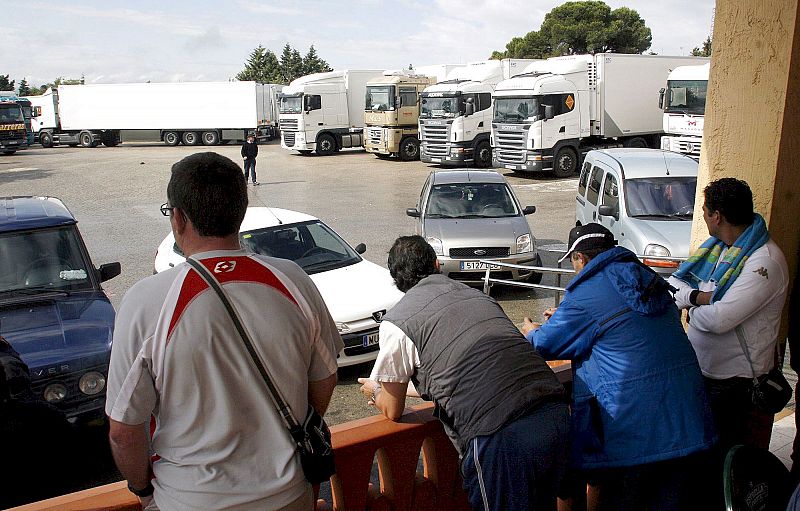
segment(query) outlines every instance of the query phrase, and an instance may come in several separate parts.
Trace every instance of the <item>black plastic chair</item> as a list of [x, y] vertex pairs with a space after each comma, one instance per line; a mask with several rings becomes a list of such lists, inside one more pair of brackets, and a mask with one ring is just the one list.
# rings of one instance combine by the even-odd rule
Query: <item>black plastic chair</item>
[[738, 445], [731, 448], [728, 452], [725, 459], [723, 476], [724, 480], [724, 497], [727, 511], [785, 511], [789, 500], [794, 489], [788, 470], [778, 458], [767, 450], [749, 446]]

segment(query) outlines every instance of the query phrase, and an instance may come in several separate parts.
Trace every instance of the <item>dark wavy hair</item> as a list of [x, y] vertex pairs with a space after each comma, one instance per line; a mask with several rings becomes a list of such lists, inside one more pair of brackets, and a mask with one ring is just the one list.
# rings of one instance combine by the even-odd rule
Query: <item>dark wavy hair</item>
[[246, 182], [241, 168], [228, 158], [213, 152], [206, 152], [189, 155], [172, 166], [171, 176], [167, 189], [167, 197], [170, 205], [181, 209], [191, 221], [198, 233], [205, 237], [224, 237], [238, 232], [246, 211], [248, 203]]
[[437, 257], [433, 249], [423, 237], [416, 235], [398, 237], [389, 251], [388, 262], [388, 268], [397, 288], [402, 292], [406, 292], [427, 276], [438, 273], [436, 266]]
[[706, 208], [711, 212], [719, 211], [728, 223], [738, 226], [751, 224], [754, 220], [754, 209], [752, 192], [748, 184], [744, 181], [733, 178], [722, 178], [708, 184], [703, 190]]

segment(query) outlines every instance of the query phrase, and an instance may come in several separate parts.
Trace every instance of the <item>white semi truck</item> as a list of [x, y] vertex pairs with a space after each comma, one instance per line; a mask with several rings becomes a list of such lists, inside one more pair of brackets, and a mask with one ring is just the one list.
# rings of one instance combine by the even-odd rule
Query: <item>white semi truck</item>
[[279, 115], [281, 135], [281, 147], [288, 150], [296, 150], [305, 155], [315, 150], [317, 155], [330, 155], [343, 148], [363, 146], [364, 110], [364, 102], [367, 81], [382, 76], [383, 70], [342, 70], [322, 73], [314, 73], [294, 80], [283, 89], [279, 97]]
[[702, 144], [706, 95], [710, 70], [710, 62], [701, 65], [676, 67], [668, 76], [666, 88], [661, 90], [660, 105], [663, 109], [663, 131], [667, 134], [661, 138], [661, 148], [694, 156], [699, 157]]
[[445, 80], [426, 88], [421, 95], [419, 128], [421, 148], [420, 159], [425, 162], [446, 165], [473, 165], [477, 167], [489, 167], [491, 163], [490, 129], [491, 119], [491, 93], [498, 82], [517, 74], [533, 61], [528, 59], [504, 59], [472, 62], [451, 71]]
[[662, 130], [662, 113], [656, 101], [658, 93], [670, 71], [678, 66], [696, 63], [697, 57], [677, 57], [650, 55], [605, 53], [593, 55], [575, 55], [553, 58], [531, 64], [522, 74], [498, 84], [493, 95], [494, 104], [492, 126], [493, 166], [527, 172], [548, 171], [561, 178], [574, 174], [587, 151], [607, 147], [658, 147]]
[[177, 82], [173, 83], [154, 83], [63, 85], [54, 90], [49, 88], [42, 96], [29, 96], [35, 115], [32, 126], [40, 143], [45, 147], [61, 144], [75, 146], [94, 147], [100, 144], [114, 146], [121, 142], [120, 131], [155, 131], [167, 145], [215, 145], [245, 138], [248, 132], [257, 133], [260, 138], [277, 137], [277, 94], [282, 86], [252, 82]]

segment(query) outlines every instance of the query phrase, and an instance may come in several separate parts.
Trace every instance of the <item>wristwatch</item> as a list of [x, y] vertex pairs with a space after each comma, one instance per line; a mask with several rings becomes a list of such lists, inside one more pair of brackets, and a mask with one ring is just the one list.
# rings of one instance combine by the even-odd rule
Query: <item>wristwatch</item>
[[154, 488], [151, 481], [148, 481], [147, 486], [142, 489], [136, 489], [128, 482], [128, 490], [132, 493], [138, 497], [142, 498], [149, 497], [154, 494]]
[[371, 400], [374, 404], [376, 401], [376, 399], [378, 391], [380, 391], [382, 387], [379, 383], [375, 383], [377, 384], [373, 387], [371, 398]]

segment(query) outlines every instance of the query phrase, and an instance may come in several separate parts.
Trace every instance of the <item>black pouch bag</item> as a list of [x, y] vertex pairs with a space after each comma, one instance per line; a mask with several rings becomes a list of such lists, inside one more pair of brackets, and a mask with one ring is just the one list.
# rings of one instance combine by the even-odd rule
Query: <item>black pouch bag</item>
[[786, 405], [792, 397], [792, 389], [779, 367], [775, 367], [769, 372], [753, 379], [751, 391], [751, 399], [753, 404], [758, 408], [767, 413], [772, 414], [780, 412]]
[[334, 454], [331, 442], [331, 436], [330, 431], [322, 416], [309, 404], [305, 419], [302, 425], [297, 425], [291, 429], [292, 436], [297, 444], [302, 468], [306, 478], [311, 484], [319, 484], [329, 479], [336, 472]]

